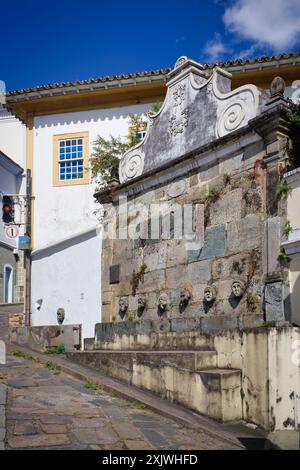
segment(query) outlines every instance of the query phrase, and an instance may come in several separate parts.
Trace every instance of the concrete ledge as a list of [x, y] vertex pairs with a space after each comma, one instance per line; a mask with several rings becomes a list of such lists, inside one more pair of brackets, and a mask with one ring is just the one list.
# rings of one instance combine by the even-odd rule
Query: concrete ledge
[[46, 352], [47, 348], [64, 344], [66, 351], [72, 351], [81, 347], [81, 325], [51, 325], [47, 326], [25, 327], [10, 327], [10, 341], [20, 345], [27, 346], [33, 350], [40, 352]]
[[67, 358], [82, 365], [90, 367], [105, 374], [154, 393], [173, 402], [178, 403], [222, 422], [238, 420], [242, 418], [241, 383], [241, 371], [217, 369], [217, 355], [215, 351], [198, 351], [175, 351], [87, 351], [67, 353]]

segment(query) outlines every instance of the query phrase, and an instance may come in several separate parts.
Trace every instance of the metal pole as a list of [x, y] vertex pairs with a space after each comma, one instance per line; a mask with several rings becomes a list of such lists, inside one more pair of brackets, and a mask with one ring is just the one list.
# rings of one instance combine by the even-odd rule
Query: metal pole
[[[30, 326], [31, 299], [31, 249], [27, 249], [25, 252], [26, 279], [25, 294], [25, 326]], [[26, 172], [26, 230], [25, 235], [31, 238], [31, 211], [32, 189], [31, 171], [29, 168]]]

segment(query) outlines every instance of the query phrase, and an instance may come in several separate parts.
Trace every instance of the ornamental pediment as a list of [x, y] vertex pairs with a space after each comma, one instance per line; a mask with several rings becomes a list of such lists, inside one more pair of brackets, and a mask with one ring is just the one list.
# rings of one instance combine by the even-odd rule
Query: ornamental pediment
[[209, 74], [202, 65], [185, 57], [181, 57], [176, 63], [174, 68], [168, 75], [166, 98], [159, 112], [155, 114], [149, 112], [147, 130], [146, 135], [142, 142], [125, 153], [120, 162], [120, 182], [122, 183], [154, 170], [213, 141], [241, 128], [260, 113], [261, 92], [255, 85], [245, 85], [231, 91], [231, 74], [226, 71], [216, 67]]

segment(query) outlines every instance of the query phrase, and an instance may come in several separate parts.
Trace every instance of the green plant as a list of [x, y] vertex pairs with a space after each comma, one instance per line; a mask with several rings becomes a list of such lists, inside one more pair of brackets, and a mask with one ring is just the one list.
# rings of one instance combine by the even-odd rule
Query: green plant
[[285, 180], [283, 183], [279, 183], [281, 184], [277, 187], [276, 194], [278, 199], [285, 198], [287, 198], [290, 193], [292, 190], [292, 189]]
[[[103, 188], [115, 181], [119, 181], [119, 165], [120, 159], [126, 151], [135, 146], [141, 141], [140, 132], [145, 130], [145, 123], [142, 116], [129, 113], [129, 131], [127, 139], [112, 136], [108, 139], [98, 136], [94, 142], [93, 151], [90, 157], [91, 174], [94, 181], [98, 184], [99, 188]], [[152, 105], [152, 110], [157, 111], [159, 104], [157, 103]]]
[[278, 257], [279, 261], [283, 263], [289, 263], [290, 259], [287, 255], [285, 251], [284, 246], [283, 248], [281, 245], [280, 250]]
[[130, 403], [130, 407], [134, 409], [142, 410], [146, 408], [146, 406], [144, 404], [137, 401], [133, 401], [135, 402]]
[[257, 298], [254, 294], [250, 292], [250, 293], [247, 294], [246, 301], [249, 306], [254, 306], [257, 302]]
[[64, 354], [65, 352], [65, 348], [64, 344], [58, 344], [60, 345], [49, 347], [48, 347], [46, 352], [47, 354], [51, 354], [55, 355]]
[[84, 384], [84, 386], [85, 388], [92, 391], [98, 391], [102, 390], [102, 387], [94, 382], [90, 381], [89, 381]]
[[132, 295], [135, 296], [136, 294], [136, 292], [140, 282], [143, 278], [147, 267], [146, 263], [143, 262], [140, 267], [140, 270], [137, 272], [133, 271], [131, 282], [132, 288]]
[[213, 201], [219, 198], [220, 194], [220, 190], [216, 188], [212, 188], [210, 189], [209, 189], [206, 197], [208, 201]]
[[27, 353], [19, 350], [14, 350], [13, 352], [12, 350], [12, 355], [16, 357], [22, 358], [27, 360], [36, 361], [36, 359], [34, 357]]
[[156, 102], [151, 105], [151, 112], [156, 114], [157, 113], [159, 112], [163, 104], [163, 102]]
[[284, 235], [288, 237], [291, 232], [293, 232], [293, 228], [290, 222], [291, 221], [287, 221], [284, 227], [283, 231]]
[[230, 184], [231, 180], [231, 178], [230, 174], [226, 173], [224, 173], [223, 177], [223, 181], [225, 186], [229, 184]]
[[50, 361], [48, 361], [47, 363], [46, 361], [45, 368], [46, 368], [53, 372], [56, 375], [60, 373], [61, 371], [61, 367], [58, 365]]

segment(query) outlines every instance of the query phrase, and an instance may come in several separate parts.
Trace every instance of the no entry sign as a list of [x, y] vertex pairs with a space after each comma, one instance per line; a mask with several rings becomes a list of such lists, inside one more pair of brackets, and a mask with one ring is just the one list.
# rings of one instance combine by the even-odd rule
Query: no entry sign
[[5, 230], [6, 237], [9, 239], [14, 239], [18, 237], [19, 235], [19, 227], [16, 225], [10, 225], [6, 227]]

